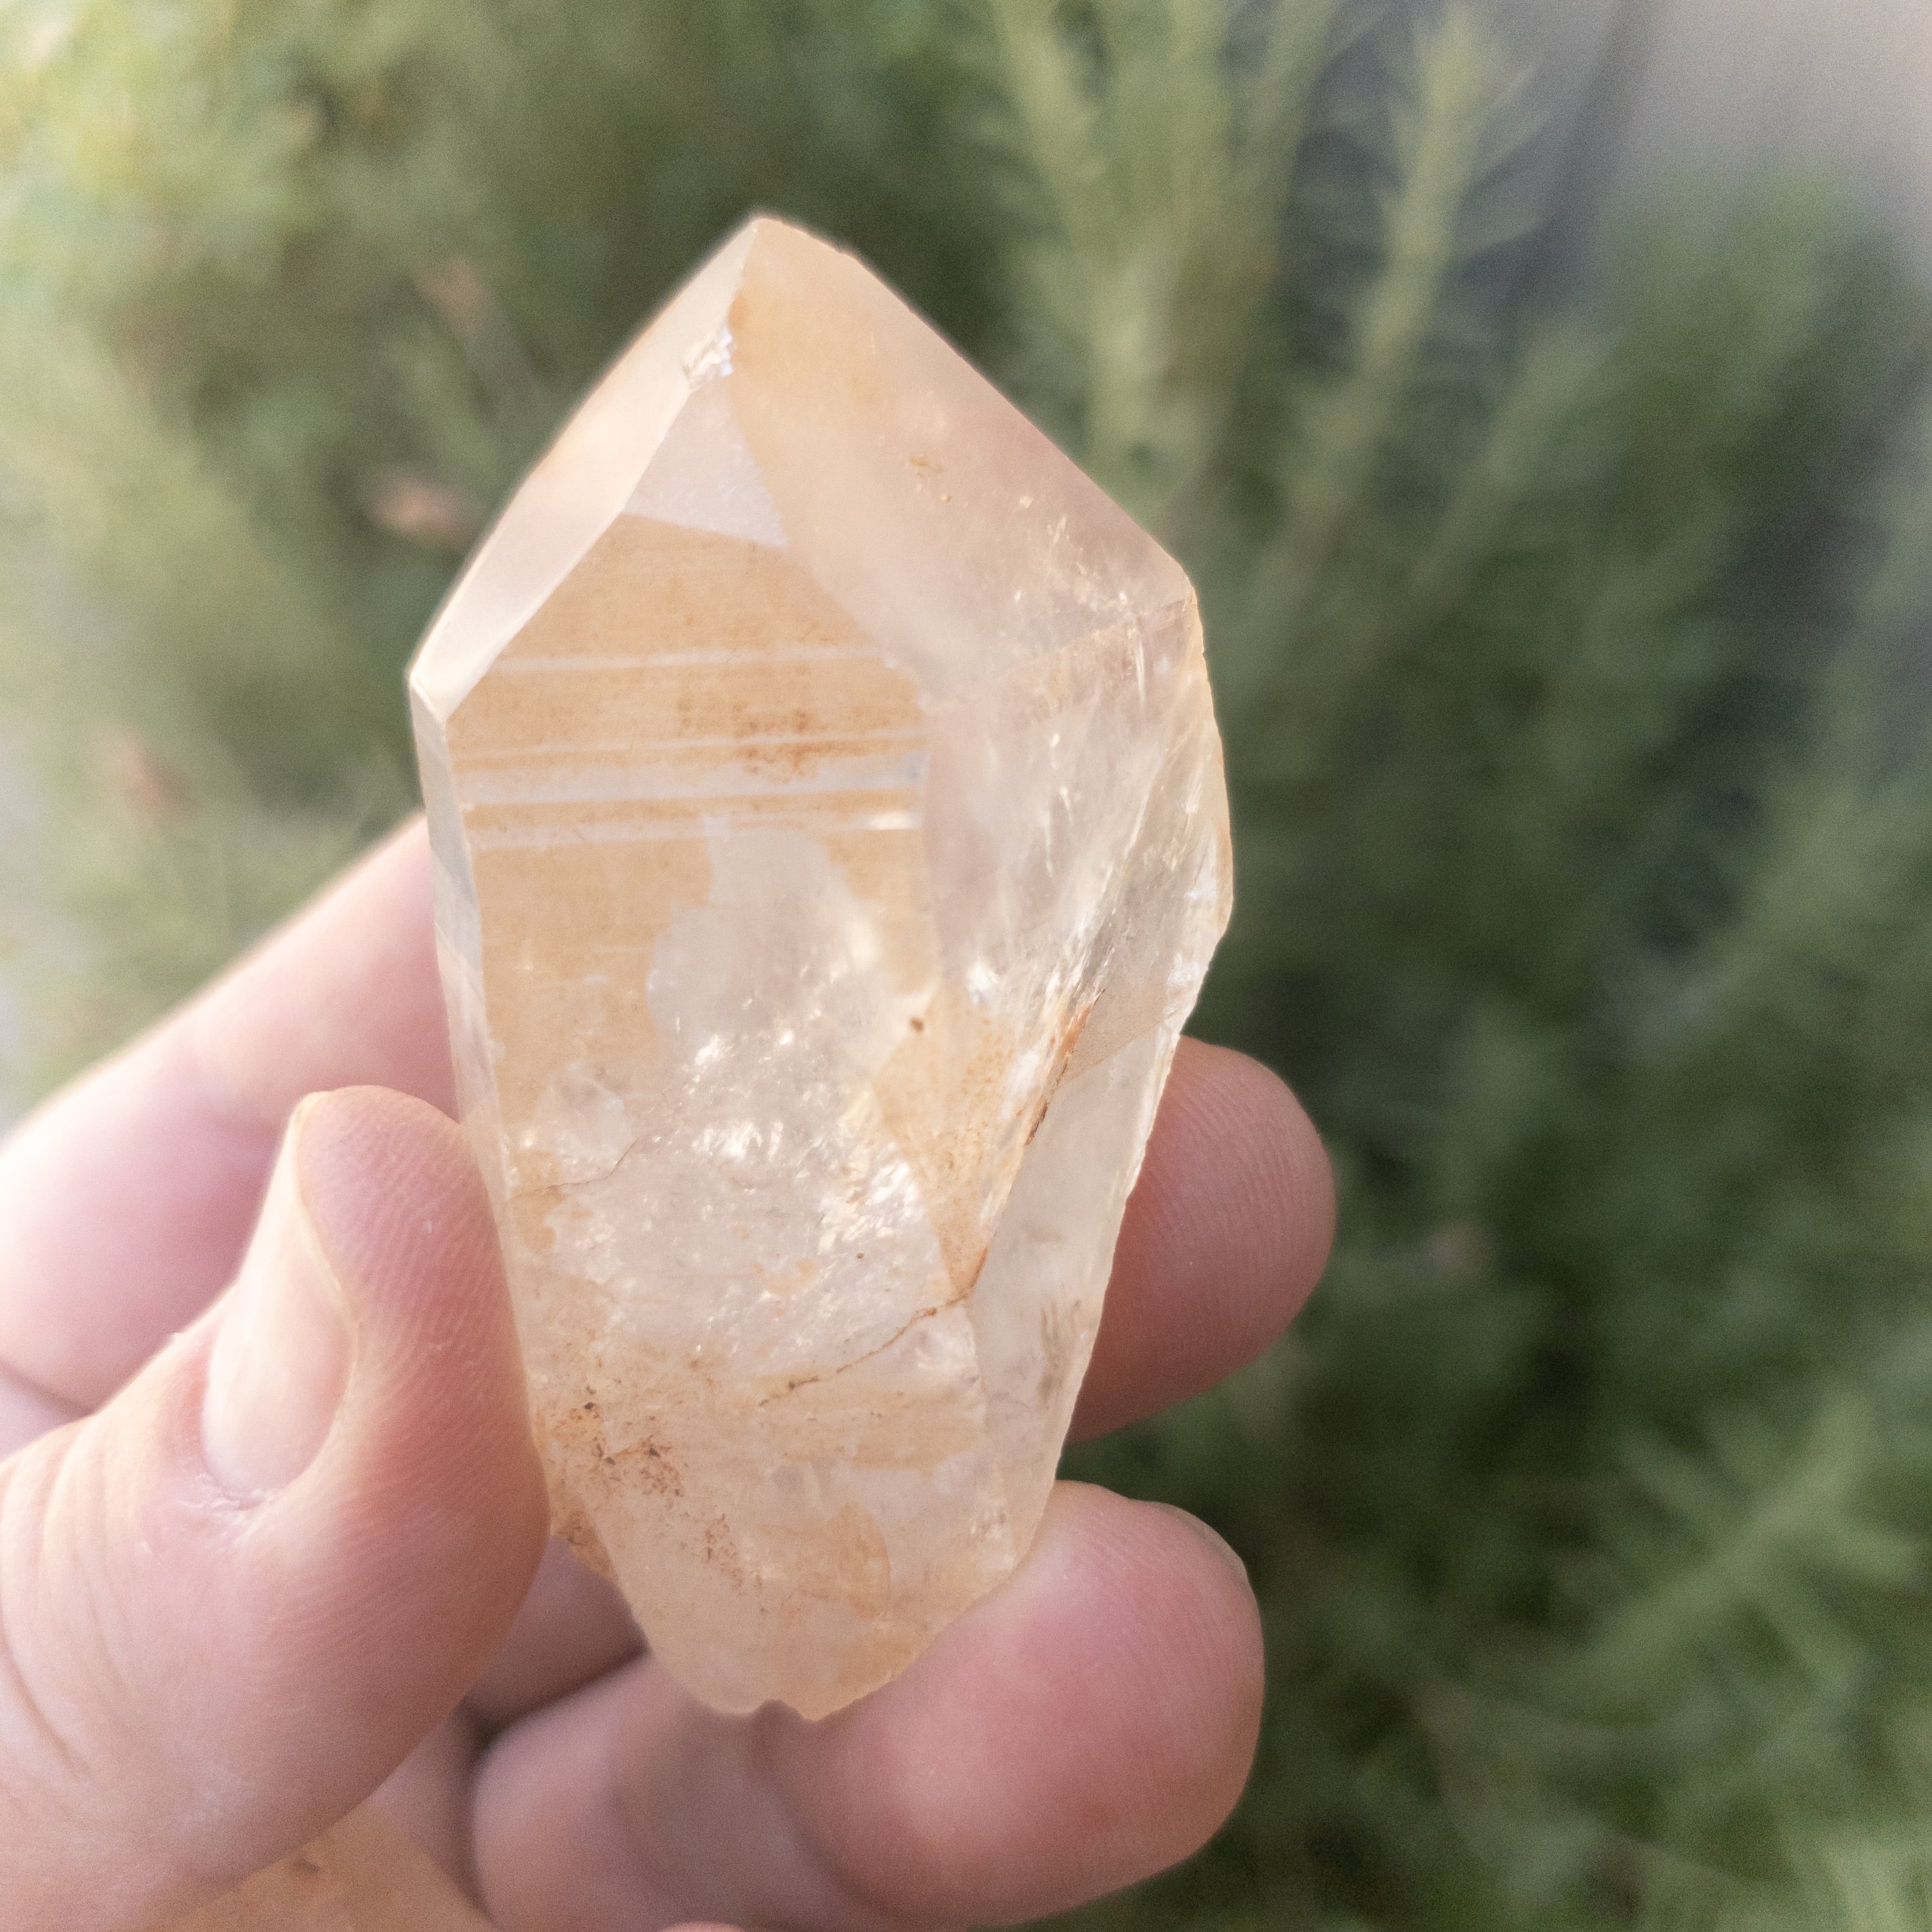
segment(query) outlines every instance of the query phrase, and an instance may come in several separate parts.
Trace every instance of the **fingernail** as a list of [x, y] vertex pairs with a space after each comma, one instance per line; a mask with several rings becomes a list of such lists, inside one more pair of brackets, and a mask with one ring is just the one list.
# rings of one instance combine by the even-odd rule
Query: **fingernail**
[[1244, 1583], [1249, 1582], [1249, 1574], [1244, 1562], [1230, 1544], [1207, 1522], [1186, 1510], [1172, 1504], [1158, 1503], [1155, 1506], [1165, 1510], [1186, 1525]]
[[202, 1423], [204, 1460], [215, 1479], [238, 1501], [257, 1502], [291, 1484], [311, 1463], [328, 1434], [346, 1383], [352, 1350], [346, 1301], [308, 1214], [298, 1177], [303, 1124], [317, 1101], [312, 1097], [298, 1107], [288, 1124], [252, 1240], [227, 1299], [209, 1365]]

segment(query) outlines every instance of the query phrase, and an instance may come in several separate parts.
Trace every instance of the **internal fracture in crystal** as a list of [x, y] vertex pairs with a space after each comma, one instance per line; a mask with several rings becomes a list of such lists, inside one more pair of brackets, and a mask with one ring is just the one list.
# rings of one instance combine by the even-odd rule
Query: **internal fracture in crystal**
[[436, 865], [438, 934], [464, 1118], [494, 1196], [559, 1527], [619, 1582], [658, 1657], [700, 1699], [731, 1712], [778, 1698], [815, 1717], [885, 1682], [1024, 1556], [1040, 1518], [1099, 1318], [1115, 1237], [1178, 1036], [1229, 910], [1226, 801], [1194, 595], [1179, 567], [944, 341], [854, 259], [782, 223], [756, 220], [725, 244], [614, 365], [524, 484], [462, 577], [417, 656], [410, 682]]

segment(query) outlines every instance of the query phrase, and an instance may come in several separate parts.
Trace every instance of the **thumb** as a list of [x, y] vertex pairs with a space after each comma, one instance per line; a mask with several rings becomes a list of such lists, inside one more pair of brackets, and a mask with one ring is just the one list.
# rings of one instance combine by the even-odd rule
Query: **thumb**
[[305, 1101], [291, 1120], [251, 1245], [230, 1292], [102, 1409], [0, 1463], [0, 1916], [19, 1932], [122, 1932], [192, 1908], [314, 1837], [371, 1791], [458, 1701], [507, 1628], [542, 1553], [545, 1508], [494, 1232], [484, 1192], [458, 1130], [431, 1108], [368, 1088]]

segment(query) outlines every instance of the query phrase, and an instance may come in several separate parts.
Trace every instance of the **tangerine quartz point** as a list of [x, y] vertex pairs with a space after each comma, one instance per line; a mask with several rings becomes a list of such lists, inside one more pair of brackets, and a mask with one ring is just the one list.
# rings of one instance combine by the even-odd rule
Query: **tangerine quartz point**
[[932, 329], [852, 256], [779, 220], [755, 219], [724, 244], [608, 370], [471, 559], [419, 650], [410, 680], [435, 858], [439, 943], [464, 1117], [494, 1198], [558, 1528], [620, 1585], [658, 1658], [704, 1702], [735, 1712], [776, 1699], [815, 1718], [886, 1682], [1024, 1556], [1040, 1520], [1099, 1318], [1116, 1236], [1178, 1037], [1229, 911], [1230, 856], [1222, 766], [1193, 590], [1174, 562]]

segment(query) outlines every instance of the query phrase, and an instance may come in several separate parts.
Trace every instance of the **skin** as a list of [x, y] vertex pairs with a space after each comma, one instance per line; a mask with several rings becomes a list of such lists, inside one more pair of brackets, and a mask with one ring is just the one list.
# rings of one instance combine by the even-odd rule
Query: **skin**
[[[0, 1894], [15, 1932], [120, 1932], [190, 1910], [301, 1845], [373, 1792], [508, 1932], [634, 1932], [682, 1924], [868, 1932], [1024, 1920], [1134, 1881], [1195, 1850], [1234, 1804], [1255, 1748], [1263, 1678], [1258, 1616], [1240, 1566], [1206, 1528], [1178, 1513], [1062, 1484], [1028, 1562], [888, 1687], [817, 1725], [775, 1706], [741, 1720], [705, 1712], [653, 1664], [616, 1594], [550, 1543], [498, 1254], [481, 1184], [456, 1126], [431, 937], [425, 841], [412, 824], [203, 994], [53, 1099], [0, 1146]], [[1128, 1214], [1076, 1434], [1100, 1433], [1206, 1388], [1268, 1345], [1314, 1286], [1333, 1230], [1330, 1175], [1314, 1130], [1281, 1082], [1240, 1055], [1184, 1041]], [[210, 1359], [242, 1292], [281, 1295], [301, 1267], [319, 1269], [350, 1342], [338, 1370], [319, 1346], [286, 1365], [328, 1395], [314, 1442], [272, 1403], [215, 1413]], [[308, 1248], [270, 1238], [263, 1194], [284, 1136]]]

